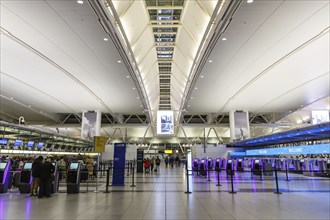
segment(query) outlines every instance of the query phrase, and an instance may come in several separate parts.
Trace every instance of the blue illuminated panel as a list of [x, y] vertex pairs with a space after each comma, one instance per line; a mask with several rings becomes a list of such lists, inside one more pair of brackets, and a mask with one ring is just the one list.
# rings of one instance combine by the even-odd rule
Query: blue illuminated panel
[[316, 145], [298, 146], [291, 147], [273, 148], [264, 149], [248, 150], [246, 151], [246, 155], [249, 156], [267, 155], [271, 155], [294, 154], [330, 154], [330, 144], [320, 144]]
[[229, 152], [230, 156], [230, 158], [235, 158], [242, 157], [246, 156], [246, 153], [244, 152]]

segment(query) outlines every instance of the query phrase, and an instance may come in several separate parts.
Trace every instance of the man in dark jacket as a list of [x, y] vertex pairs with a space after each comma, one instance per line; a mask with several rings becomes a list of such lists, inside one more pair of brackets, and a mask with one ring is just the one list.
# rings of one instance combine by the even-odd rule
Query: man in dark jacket
[[45, 162], [43, 163], [41, 167], [40, 178], [40, 186], [38, 198], [42, 198], [43, 196], [50, 197], [51, 197], [51, 187], [52, 177], [54, 174], [55, 168], [53, 164], [51, 162], [51, 157], [47, 157]]
[[30, 195], [33, 196], [37, 196], [38, 192], [38, 188], [40, 183], [40, 171], [43, 160], [43, 158], [44, 157], [40, 156], [33, 161], [32, 166], [32, 172], [31, 174], [33, 179], [32, 182], [30, 190]]

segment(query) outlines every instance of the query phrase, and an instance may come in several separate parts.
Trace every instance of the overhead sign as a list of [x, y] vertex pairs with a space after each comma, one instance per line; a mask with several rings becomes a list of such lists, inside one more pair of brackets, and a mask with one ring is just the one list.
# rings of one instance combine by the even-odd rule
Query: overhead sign
[[312, 123], [314, 124], [318, 124], [322, 123], [330, 121], [329, 120], [329, 111], [327, 110], [313, 110], [312, 113]]
[[106, 137], [102, 136], [94, 136], [94, 151], [100, 153], [105, 151]]
[[165, 154], [172, 154], [174, 152], [171, 150], [165, 150]]
[[249, 156], [269, 155], [288, 155], [313, 154], [329, 154], [330, 152], [330, 144], [318, 144], [316, 145], [297, 146], [289, 147], [272, 148], [260, 149], [250, 150], [246, 150], [246, 155]]
[[159, 135], [174, 134], [174, 124], [173, 111], [157, 111], [157, 134]]
[[83, 111], [82, 118], [81, 137], [83, 139], [92, 140], [94, 136], [96, 136], [100, 135], [101, 123], [101, 112], [99, 111]]

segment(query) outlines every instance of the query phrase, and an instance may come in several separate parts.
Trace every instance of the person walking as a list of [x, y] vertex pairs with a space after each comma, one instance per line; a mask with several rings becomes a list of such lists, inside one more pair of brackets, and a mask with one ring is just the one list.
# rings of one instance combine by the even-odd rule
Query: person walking
[[40, 186], [38, 198], [41, 198], [45, 196], [48, 198], [49, 197], [51, 197], [51, 184], [52, 178], [54, 175], [55, 168], [53, 164], [51, 162], [51, 157], [47, 157], [45, 162], [41, 165], [40, 180]]
[[33, 196], [37, 196], [38, 194], [38, 190], [40, 182], [40, 178], [41, 166], [43, 161], [43, 157], [42, 156], [38, 156], [33, 162], [32, 165], [32, 169], [31, 173], [32, 177], [32, 182], [30, 190], [30, 195]]

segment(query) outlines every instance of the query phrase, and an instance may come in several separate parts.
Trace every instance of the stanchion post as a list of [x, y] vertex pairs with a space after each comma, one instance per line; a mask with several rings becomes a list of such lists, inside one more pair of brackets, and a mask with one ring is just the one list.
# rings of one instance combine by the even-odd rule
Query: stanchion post
[[217, 169], [217, 182], [216, 186], [222, 186], [220, 183], [220, 169]]
[[283, 193], [279, 192], [278, 183], [277, 170], [276, 166], [275, 168], [275, 173], [276, 187], [276, 192], [273, 193], [277, 194], [281, 194]]
[[187, 162], [186, 163], [186, 178], [187, 182], [186, 186], [187, 184], [187, 188], [186, 192], [183, 193], [187, 194], [189, 194], [193, 193], [189, 191], [189, 176]]
[[208, 180], [206, 180], [210, 182], [211, 181], [210, 176], [210, 170], [209, 166], [207, 172], [208, 176]]
[[288, 176], [288, 165], [285, 161], [286, 173], [286, 181], [289, 181]]
[[134, 165], [132, 168], [132, 185], [129, 186], [132, 187], [136, 187], [136, 185], [134, 183], [135, 172], [134, 171]]
[[263, 169], [264, 168], [260, 167], [260, 181], [264, 180], [262, 178], [263, 173]]
[[231, 192], [228, 193], [235, 194], [237, 193], [235, 191], [234, 193], [233, 179], [233, 170], [231, 167]]
[[109, 185], [109, 181], [110, 171], [110, 166], [107, 170], [107, 174], [106, 185], [106, 189], [105, 193], [110, 193], [109, 188], [108, 190]]

